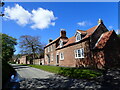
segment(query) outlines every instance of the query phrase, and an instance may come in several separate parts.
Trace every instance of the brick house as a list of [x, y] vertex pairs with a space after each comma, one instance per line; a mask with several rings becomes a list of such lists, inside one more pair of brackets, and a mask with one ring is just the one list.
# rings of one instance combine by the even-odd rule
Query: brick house
[[[21, 56], [21, 57], [17, 59], [16, 63], [19, 64], [33, 64], [40, 65], [44, 65], [44, 57], [41, 57], [37, 59], [33, 59], [33, 62], [32, 62], [29, 60], [33, 58], [32, 57], [31, 55], [25, 55]], [[29, 57], [27, 56], [31, 56], [31, 58], [27, 58]]]
[[69, 67], [82, 67], [97, 68], [101, 69], [105, 67], [115, 67], [120, 65], [120, 40], [117, 36], [117, 35], [114, 30], [110, 31], [108, 30], [101, 19], [98, 20], [98, 25], [95, 26], [85, 31], [81, 30], [76, 30], [76, 32], [74, 36], [70, 38], [69, 39], [66, 35], [66, 31], [65, 30], [61, 30], [60, 33], [60, 37], [56, 38], [58, 39], [52, 40], [50, 38], [49, 43], [44, 48], [45, 52], [44, 50], [45, 64], [48, 65], [66, 66]]

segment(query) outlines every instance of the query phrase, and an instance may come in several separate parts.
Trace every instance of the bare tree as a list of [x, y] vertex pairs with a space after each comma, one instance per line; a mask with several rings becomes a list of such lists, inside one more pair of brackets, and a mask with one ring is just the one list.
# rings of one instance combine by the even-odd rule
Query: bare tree
[[20, 37], [20, 43], [19, 43], [21, 50], [22, 55], [23, 54], [32, 55], [32, 59], [31, 63], [33, 64], [33, 59], [35, 59], [36, 55], [39, 55], [42, 51], [43, 53], [43, 49], [44, 45], [42, 45], [41, 41], [40, 43], [40, 38], [41, 37], [37, 36], [24, 35]]

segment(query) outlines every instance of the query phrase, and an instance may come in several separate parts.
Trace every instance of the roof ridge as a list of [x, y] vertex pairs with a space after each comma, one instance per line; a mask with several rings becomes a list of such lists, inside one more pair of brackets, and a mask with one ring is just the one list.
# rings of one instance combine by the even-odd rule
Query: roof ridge
[[85, 32], [87, 31], [77, 29], [77, 31], [81, 31]]

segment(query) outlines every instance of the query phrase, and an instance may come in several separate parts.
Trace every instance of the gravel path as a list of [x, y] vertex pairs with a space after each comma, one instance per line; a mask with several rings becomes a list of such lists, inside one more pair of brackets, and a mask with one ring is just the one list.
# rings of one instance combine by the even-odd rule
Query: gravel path
[[26, 66], [14, 66], [14, 67], [18, 73], [21, 77], [22, 78], [20, 82], [19, 81], [20, 87], [21, 89], [30, 88], [31, 90], [34, 89], [39, 88], [37, 89], [44, 88], [72, 88], [91, 89], [95, 90], [97, 89], [104, 90], [102, 89], [113, 90], [120, 90], [120, 69], [108, 69], [103, 76], [101, 76], [93, 80], [77, 79], [71, 79], [58, 75], [41, 70]]

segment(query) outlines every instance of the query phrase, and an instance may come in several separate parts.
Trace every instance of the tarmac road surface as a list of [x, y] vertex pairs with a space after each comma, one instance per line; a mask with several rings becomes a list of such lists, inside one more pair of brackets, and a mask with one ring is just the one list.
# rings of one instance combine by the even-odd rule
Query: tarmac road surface
[[25, 78], [42, 78], [40, 79], [49, 78], [50, 76], [54, 76], [55, 74], [48, 72], [35, 68], [23, 65], [12, 64], [13, 67], [17, 72], [20, 76], [20, 77]]

